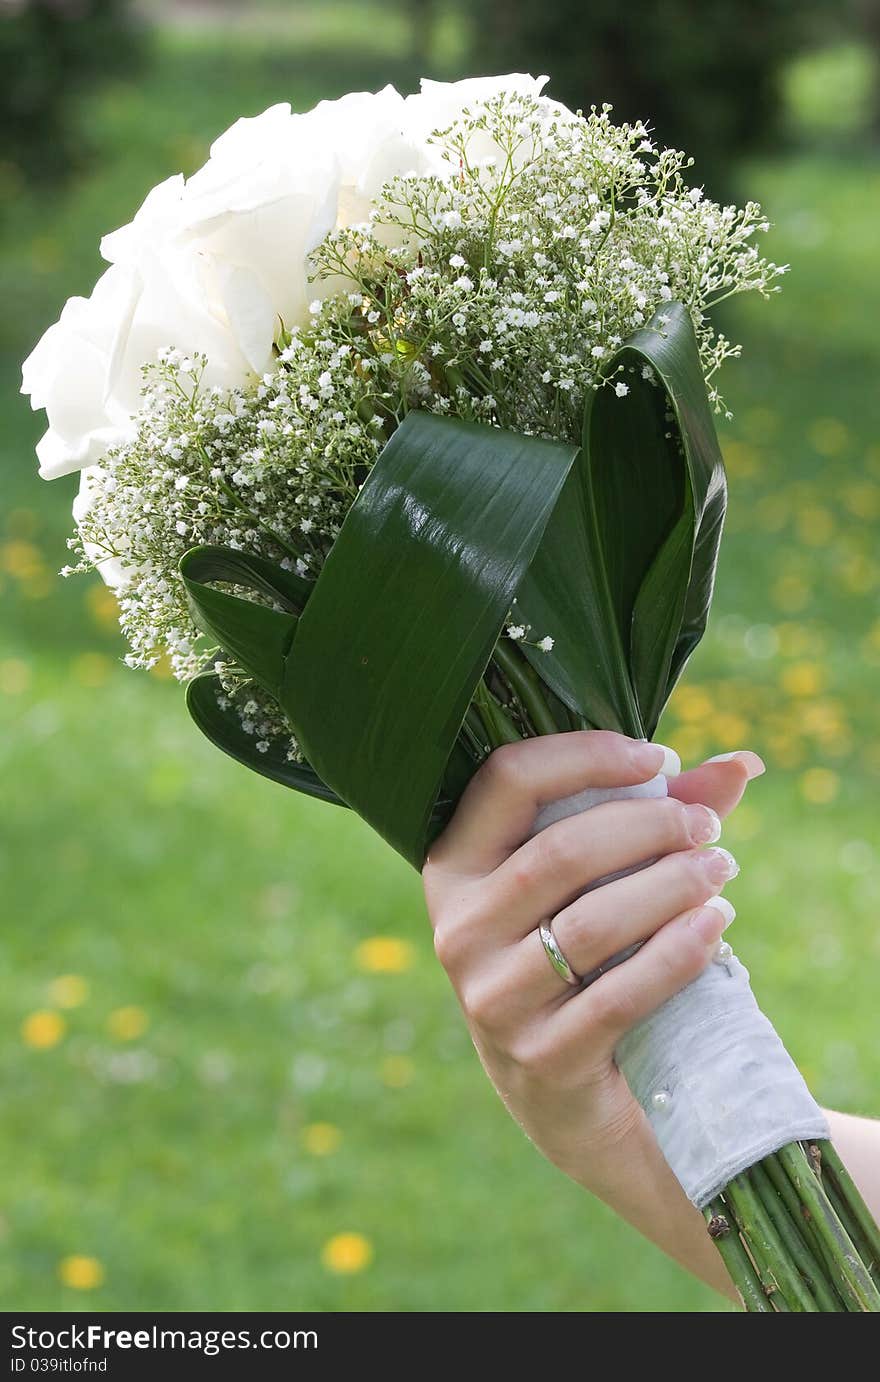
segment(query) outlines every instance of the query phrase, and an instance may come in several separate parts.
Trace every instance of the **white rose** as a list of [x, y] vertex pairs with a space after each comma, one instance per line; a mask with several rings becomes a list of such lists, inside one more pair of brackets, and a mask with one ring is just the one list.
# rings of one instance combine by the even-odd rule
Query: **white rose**
[[42, 476], [49, 479], [91, 465], [111, 446], [123, 440], [131, 417], [108, 393], [108, 378], [118, 339], [127, 334], [137, 297], [137, 283], [128, 271], [111, 269], [102, 276], [89, 299], [74, 297], [67, 302], [58, 322], [49, 328], [22, 367], [22, 391], [31, 396], [32, 407], [46, 409], [50, 427], [36, 447]]
[[[557, 110], [570, 115], [566, 108], [540, 95], [548, 80], [547, 76], [534, 77], [528, 74], [513, 73], [504, 76], [471, 78], [452, 83], [422, 79], [419, 93], [407, 98], [407, 121], [414, 138], [424, 143], [435, 130], [447, 128], [460, 120], [465, 110], [473, 111], [476, 106], [503, 93], [527, 96], [539, 101], [547, 115]], [[485, 132], [477, 130], [470, 133], [467, 146], [468, 157], [473, 165], [497, 160], [501, 151], [496, 142]], [[435, 168], [448, 175], [451, 163], [435, 153]], [[524, 146], [515, 162], [528, 159], [528, 149]]]
[[198, 253], [203, 263], [203, 287], [217, 312], [222, 313], [252, 370], [260, 374], [271, 364], [272, 346], [282, 323], [288, 327], [306, 323], [309, 302], [316, 294], [309, 284], [310, 254], [336, 223], [339, 177], [336, 153], [330, 144], [310, 137], [305, 117], [291, 114], [289, 105], [278, 105], [251, 119], [241, 119], [213, 144], [207, 164], [187, 181], [180, 198], [173, 241]]
[[425, 173], [431, 168], [432, 160], [420, 130], [412, 127], [407, 101], [390, 84], [377, 93], [352, 93], [334, 101], [322, 101], [303, 118], [310, 138], [324, 143], [335, 151], [340, 181], [336, 217], [337, 227], [368, 221], [372, 203], [386, 183], [393, 177], [409, 173]]
[[118, 264], [105, 271], [89, 299], [71, 298], [57, 323], [48, 329], [22, 367], [22, 392], [30, 395], [32, 407], [46, 409], [49, 428], [37, 446], [41, 476], [50, 479], [96, 464], [107, 451], [131, 435], [133, 415], [139, 407], [143, 364], [156, 360], [159, 349], [172, 344], [208, 356], [207, 383], [231, 387], [247, 378], [249, 367], [222, 313], [213, 310], [205, 289], [204, 265], [193, 250], [150, 251], [143, 249], [139, 264]]

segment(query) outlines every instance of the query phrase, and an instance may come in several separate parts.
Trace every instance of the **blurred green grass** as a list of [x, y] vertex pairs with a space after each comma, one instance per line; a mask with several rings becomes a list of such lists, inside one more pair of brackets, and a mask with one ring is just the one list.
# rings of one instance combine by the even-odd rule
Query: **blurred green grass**
[[[70, 292], [88, 291], [99, 269], [97, 242], [162, 176], [199, 166], [210, 138], [237, 117], [284, 98], [302, 107], [352, 87], [415, 83], [402, 40], [355, 46], [323, 27], [292, 44], [184, 31], [161, 38], [155, 67], [139, 86], [115, 86], [82, 110], [94, 165], [59, 201], [24, 196], [12, 168], [0, 169], [10, 208], [0, 247], [0, 367], [6, 500], [0, 533], [0, 706], [4, 768], [1, 1103], [0, 1300], [5, 1310], [716, 1311], [718, 1302], [542, 1161], [504, 1113], [481, 1073], [431, 949], [416, 877], [355, 819], [271, 787], [215, 753], [187, 722], [178, 687], [123, 669], [110, 599], [97, 582], [58, 580], [74, 481], [39, 482], [30, 455], [42, 425], [17, 395], [19, 361]], [[880, 1054], [870, 1036], [875, 1015], [880, 869], [872, 820], [880, 774], [876, 695], [880, 654], [877, 536], [880, 499], [876, 242], [880, 179], [876, 161], [839, 154], [797, 154], [744, 169], [742, 182], [777, 222], [771, 253], [795, 266], [781, 298], [740, 306], [725, 323], [747, 346], [725, 381], [736, 421], [723, 429], [733, 498], [712, 628], [660, 730], [690, 758], [748, 744], [765, 751], [770, 767], [724, 835], [744, 867], [731, 891], [740, 913], [735, 939], [764, 1002], [820, 1099], [850, 1110], [880, 1113]], [[362, 1271], [339, 1275], [321, 1262], [326, 1241], [345, 1231], [364, 1235], [374, 1255]], [[64, 1284], [62, 1262], [74, 1254], [96, 1259], [91, 1291]], [[358, 949], [370, 937], [397, 937], [406, 945]]]

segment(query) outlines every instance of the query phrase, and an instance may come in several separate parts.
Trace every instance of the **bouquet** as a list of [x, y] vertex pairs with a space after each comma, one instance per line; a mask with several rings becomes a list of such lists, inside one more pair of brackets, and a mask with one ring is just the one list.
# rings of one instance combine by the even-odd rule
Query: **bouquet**
[[[88, 300], [73, 298], [24, 364], [24, 389], [50, 422], [37, 450], [44, 477], [81, 470], [69, 572], [96, 569], [115, 590], [132, 668], [168, 658], [199, 728], [232, 757], [279, 783], [355, 809], [418, 869], [475, 769], [496, 746], [526, 736], [600, 727], [648, 738], [707, 621], [727, 492], [711, 414], [723, 409], [716, 372], [738, 349], [713, 327], [710, 310], [736, 292], [774, 293], [784, 269], [763, 259], [755, 242], [768, 225], [757, 205], [719, 207], [685, 182], [686, 157], [656, 145], [644, 124], [615, 125], [608, 107], [577, 115], [542, 96], [543, 80], [511, 76], [445, 85], [426, 81], [416, 96], [354, 94], [299, 116], [282, 104], [231, 127], [194, 177], [173, 177], [152, 191], [132, 222], [101, 242], [109, 266]], [[616, 1056], [684, 1189], [703, 1212], [747, 1311], [873, 1311], [880, 1308], [880, 1234], [828, 1140], [826, 1122], [751, 992], [746, 972], [723, 942], [715, 965], [622, 1042]], [[596, 804], [595, 793], [556, 804], [535, 826]]]

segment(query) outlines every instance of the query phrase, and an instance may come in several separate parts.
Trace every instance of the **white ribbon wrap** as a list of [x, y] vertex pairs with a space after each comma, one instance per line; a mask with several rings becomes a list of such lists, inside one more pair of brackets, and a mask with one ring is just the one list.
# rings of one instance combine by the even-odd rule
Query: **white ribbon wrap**
[[[629, 1032], [616, 1048], [617, 1063], [648, 1118], [665, 1157], [692, 1202], [700, 1209], [738, 1174], [789, 1142], [829, 1137], [827, 1122], [775, 1031], [754, 1000], [746, 968], [733, 955], [723, 962], [711, 962], [701, 976]], [[545, 806], [537, 816], [533, 834], [555, 822], [608, 801], [668, 795], [666, 778], [661, 775], [646, 784], [620, 789], [592, 789]]]

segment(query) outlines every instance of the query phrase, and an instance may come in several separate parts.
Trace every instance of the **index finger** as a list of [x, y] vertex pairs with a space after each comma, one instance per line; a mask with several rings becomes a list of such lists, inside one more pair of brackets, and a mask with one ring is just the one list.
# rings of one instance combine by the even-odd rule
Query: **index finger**
[[609, 731], [591, 730], [554, 734], [496, 748], [470, 782], [449, 825], [429, 853], [428, 863], [464, 877], [489, 874], [529, 837], [540, 806], [592, 787], [630, 786], [647, 781], [665, 768], [678, 772], [677, 756], [662, 745], [649, 743]]

